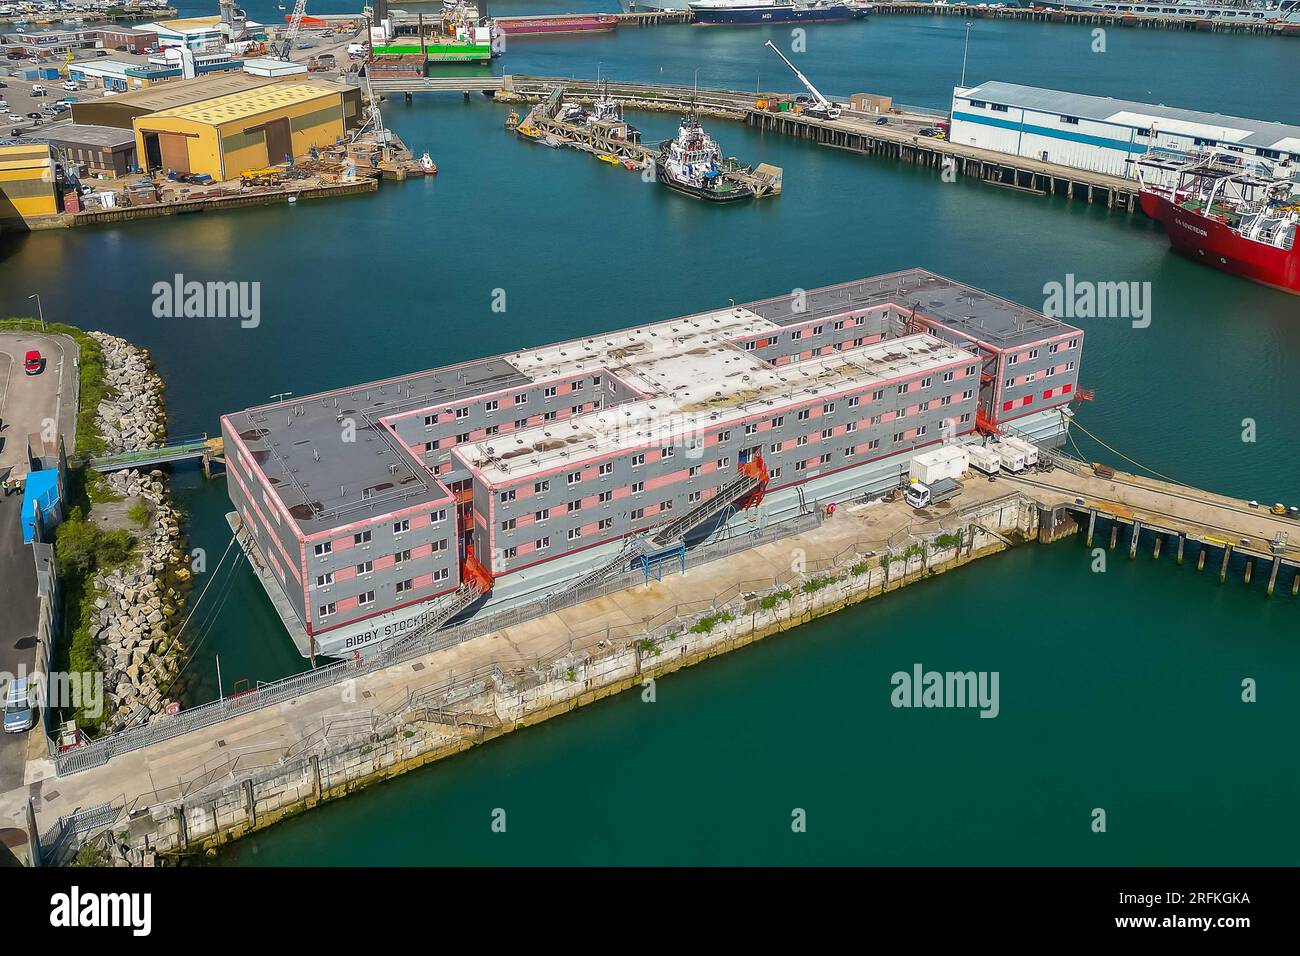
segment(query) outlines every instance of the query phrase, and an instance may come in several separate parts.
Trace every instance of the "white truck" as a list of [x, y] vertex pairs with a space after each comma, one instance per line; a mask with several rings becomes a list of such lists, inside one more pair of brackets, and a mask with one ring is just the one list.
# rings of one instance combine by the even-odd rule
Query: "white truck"
[[995, 474], [1000, 470], [1002, 462], [999, 454], [995, 447], [972, 445], [967, 448], [968, 457], [972, 468], [989, 475]]
[[904, 492], [904, 499], [907, 504], [914, 508], [919, 510], [953, 497], [960, 493], [962, 487], [956, 480], [949, 478], [942, 478], [931, 484], [915, 481], [909, 484]]

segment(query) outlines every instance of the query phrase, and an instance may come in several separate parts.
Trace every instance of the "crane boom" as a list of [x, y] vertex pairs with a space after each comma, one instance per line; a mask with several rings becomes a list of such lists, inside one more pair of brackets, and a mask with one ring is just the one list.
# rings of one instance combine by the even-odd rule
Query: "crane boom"
[[769, 39], [765, 45], [773, 50], [794, 73], [813, 97], [815, 109], [808, 111], [816, 115], [822, 115], [830, 119], [837, 119], [841, 113], [838, 106], [821, 94], [819, 90], [808, 80], [806, 76], [791, 63]]
[[284, 42], [280, 51], [280, 60], [291, 61], [291, 52], [300, 30], [306, 7], [306, 0], [295, 0], [295, 5], [292, 13]]

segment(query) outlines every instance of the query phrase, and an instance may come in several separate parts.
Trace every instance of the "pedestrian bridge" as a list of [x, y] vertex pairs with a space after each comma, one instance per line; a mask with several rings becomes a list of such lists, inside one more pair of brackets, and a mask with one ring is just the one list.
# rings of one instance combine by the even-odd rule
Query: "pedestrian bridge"
[[186, 460], [201, 460], [205, 465], [213, 459], [221, 459], [224, 453], [223, 439], [219, 436], [211, 438], [205, 433], [197, 436], [190, 436], [156, 448], [135, 450], [116, 454], [92, 457], [85, 464], [93, 470], [104, 473], [133, 468], [144, 468]]

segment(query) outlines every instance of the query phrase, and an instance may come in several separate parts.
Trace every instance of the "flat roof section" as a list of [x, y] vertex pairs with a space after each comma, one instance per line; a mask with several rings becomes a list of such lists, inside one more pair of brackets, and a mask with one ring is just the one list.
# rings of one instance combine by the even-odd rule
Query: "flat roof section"
[[[677, 445], [756, 415], [773, 416], [821, 397], [871, 387], [884, 382], [965, 361], [977, 361], [972, 354], [924, 333], [886, 340], [860, 348], [775, 367], [731, 344], [703, 348], [690, 339], [676, 343], [675, 351], [664, 349], [654, 362], [661, 387], [646, 399], [609, 406], [604, 409], [459, 446], [453, 451], [473, 467], [493, 486], [526, 480], [533, 475], [640, 448]], [[611, 364], [604, 367], [628, 382], [628, 369]], [[642, 332], [646, 335], [662, 326], [652, 326]]]
[[796, 313], [792, 308], [792, 295], [787, 295], [745, 304], [744, 308], [781, 325], [798, 324], [855, 310], [891, 304], [905, 311], [916, 310], [918, 314], [1000, 349], [1014, 348], [1044, 339], [1079, 332], [1076, 328], [1031, 309], [976, 288], [920, 269], [913, 270], [811, 290], [802, 294], [806, 308]]
[[152, 118], [177, 118], [214, 126], [250, 118], [279, 109], [330, 97], [338, 97], [343, 90], [302, 83], [275, 83], [154, 112]]
[[[233, 431], [239, 435], [305, 535], [377, 516], [399, 508], [447, 500], [447, 496], [422, 465], [404, 451], [378, 419], [504, 388], [528, 384], [530, 380], [501, 359], [488, 359], [462, 365], [404, 375], [389, 380], [331, 391], [253, 408], [226, 416]], [[342, 442], [343, 418], [356, 422], [356, 443]]]
[[134, 147], [135, 137], [132, 131], [120, 128], [81, 124], [71, 124], [54, 128], [43, 135], [35, 138], [61, 146], [88, 146], [108, 149]]
[[238, 72], [175, 81], [90, 102], [95, 103], [102, 102], [128, 107], [145, 112], [154, 112], [185, 105], [235, 92], [253, 89], [276, 82], [273, 78], [254, 76]]
[[1140, 128], [1154, 125], [1162, 131], [1215, 139], [1221, 142], [1292, 151], [1300, 147], [1300, 126], [1120, 99], [991, 81], [956, 94], [964, 99], [977, 99], [1012, 106]]

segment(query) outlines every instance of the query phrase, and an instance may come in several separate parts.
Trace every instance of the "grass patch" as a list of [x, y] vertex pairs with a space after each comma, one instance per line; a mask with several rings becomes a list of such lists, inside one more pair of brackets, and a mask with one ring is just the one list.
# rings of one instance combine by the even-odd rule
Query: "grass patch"
[[788, 588], [763, 597], [759, 603], [760, 607], [765, 610], [770, 610], [778, 605], [789, 601], [793, 593]]
[[142, 499], [131, 506], [128, 511], [128, 515], [131, 520], [143, 528], [149, 523], [150, 515], [150, 511], [147, 503]]
[[864, 559], [864, 560], [854, 564], [850, 568], [850, 570], [853, 575], [858, 576], [868, 573], [871, 568], [870, 562]]

